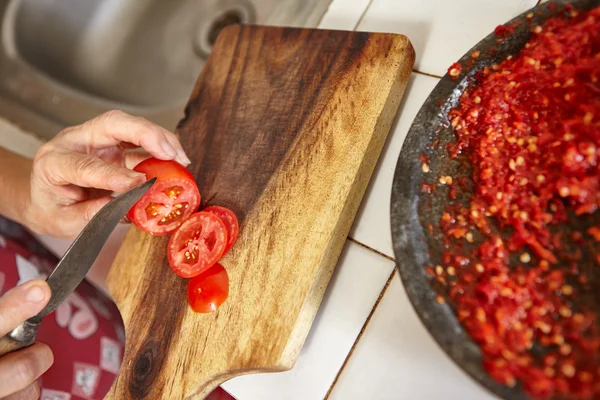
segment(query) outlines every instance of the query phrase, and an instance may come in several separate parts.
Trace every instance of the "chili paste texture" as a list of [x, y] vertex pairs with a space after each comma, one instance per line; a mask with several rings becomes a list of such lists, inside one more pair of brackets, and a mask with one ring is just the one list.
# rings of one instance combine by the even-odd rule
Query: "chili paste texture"
[[[428, 267], [428, 272], [445, 286], [460, 321], [482, 350], [486, 370], [497, 381], [512, 386], [520, 382], [532, 398], [600, 399], [600, 327], [599, 316], [600, 288], [595, 283], [600, 274], [600, 159], [600, 6], [588, 12], [571, 11], [570, 16], [551, 19], [541, 26], [532, 26], [532, 37], [519, 54], [478, 72], [474, 83], [463, 93], [456, 108], [450, 112], [450, 120], [457, 138], [448, 149], [452, 158], [467, 161], [471, 167], [472, 193], [466, 202], [452, 201], [443, 214], [440, 223], [444, 239], [443, 265]], [[458, 186], [459, 177], [440, 176], [438, 184]]]

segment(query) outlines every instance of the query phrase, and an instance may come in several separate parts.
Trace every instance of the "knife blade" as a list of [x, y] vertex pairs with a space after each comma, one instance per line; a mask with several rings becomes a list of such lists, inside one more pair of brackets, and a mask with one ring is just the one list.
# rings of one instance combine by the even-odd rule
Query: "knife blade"
[[116, 197], [101, 209], [90, 221], [74, 241], [46, 280], [51, 289], [51, 298], [42, 311], [17, 327], [6, 336], [0, 339], [0, 356], [27, 346], [33, 343], [36, 334], [43, 317], [55, 311], [58, 306], [63, 303], [82, 281], [93, 264], [108, 238], [114, 229], [131, 208], [152, 186], [157, 179], [153, 178]]

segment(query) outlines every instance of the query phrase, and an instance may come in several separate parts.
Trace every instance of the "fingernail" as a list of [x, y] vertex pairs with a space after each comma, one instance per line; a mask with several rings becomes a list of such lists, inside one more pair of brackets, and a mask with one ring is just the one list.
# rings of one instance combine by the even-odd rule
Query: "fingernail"
[[167, 156], [173, 158], [177, 156], [177, 152], [176, 150], [171, 144], [168, 140], [164, 139], [161, 143], [161, 147]]
[[25, 298], [28, 302], [37, 303], [41, 302], [41, 301], [45, 300], [46, 296], [45, 292], [38, 286], [34, 286], [30, 288], [29, 288], [26, 294]]
[[186, 156], [186, 154], [181, 151], [179, 151], [175, 160], [184, 166], [190, 165], [191, 163], [190, 159]]
[[128, 174], [130, 179], [133, 181], [138, 182], [142, 182], [146, 180], [146, 175], [141, 173], [133, 172], [133, 171]]

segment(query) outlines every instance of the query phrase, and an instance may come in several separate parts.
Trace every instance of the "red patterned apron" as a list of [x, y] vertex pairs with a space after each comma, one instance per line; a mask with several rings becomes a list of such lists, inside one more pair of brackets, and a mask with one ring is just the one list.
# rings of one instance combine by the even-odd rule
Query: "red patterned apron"
[[[53, 350], [55, 360], [53, 366], [39, 379], [42, 400], [59, 400], [102, 399], [111, 387], [122, 360], [125, 336], [121, 317], [115, 305], [88, 282], [84, 281], [56, 311], [44, 318], [37, 336], [38, 341], [48, 344]], [[0, 295], [17, 285], [35, 278], [45, 279], [52, 270], [58, 261], [53, 255], [36, 241], [34, 237], [18, 225], [0, 216]], [[220, 388], [210, 395], [206, 400], [232, 400], [233, 398]]]

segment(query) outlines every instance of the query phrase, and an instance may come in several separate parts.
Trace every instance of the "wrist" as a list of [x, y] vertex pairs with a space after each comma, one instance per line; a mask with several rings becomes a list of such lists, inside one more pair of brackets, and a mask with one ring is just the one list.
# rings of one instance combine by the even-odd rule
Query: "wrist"
[[0, 192], [0, 213], [13, 220], [29, 228], [29, 223], [28, 210], [31, 203], [31, 190], [30, 183], [32, 167], [32, 160], [26, 158], [0, 148], [0, 185], [3, 189]]

